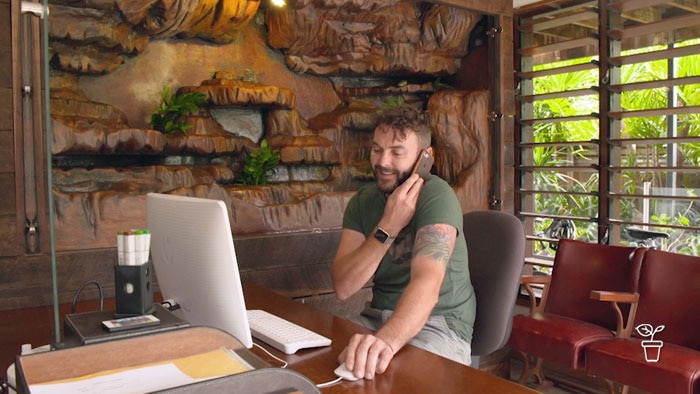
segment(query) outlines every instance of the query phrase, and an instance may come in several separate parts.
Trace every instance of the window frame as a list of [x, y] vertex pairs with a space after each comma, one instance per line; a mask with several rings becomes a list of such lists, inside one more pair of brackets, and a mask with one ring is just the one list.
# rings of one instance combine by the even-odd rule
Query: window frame
[[[624, 145], [700, 143], [700, 137], [671, 136], [638, 140], [621, 138], [620, 133], [624, 118], [634, 116], [676, 116], [700, 111], [699, 106], [657, 108], [639, 111], [624, 111], [621, 106], [621, 94], [632, 90], [662, 88], [673, 90], [675, 86], [700, 83], [700, 75], [678, 78], [674, 75], [667, 75], [665, 80], [624, 84], [620, 83], [621, 68], [631, 61], [652, 61], [675, 55], [697, 54], [700, 50], [693, 47], [672, 48], [640, 55], [622, 54], [631, 41], [648, 42], [646, 38], [662, 33], [691, 34], [684, 39], [700, 39], [700, 17], [697, 13], [678, 16], [650, 23], [631, 24], [625, 28], [620, 23], [623, 13], [646, 8], [651, 2], [640, 0], [624, 0], [614, 1], [601, 0], [597, 1], [573, 1], [542, 4], [516, 11], [514, 18], [514, 59], [516, 86], [515, 139], [515, 212], [525, 223], [527, 241], [526, 263], [544, 270], [551, 268], [557, 239], [544, 236], [536, 231], [535, 220], [572, 220], [577, 223], [591, 222], [596, 228], [594, 242], [617, 244], [623, 243], [622, 226], [644, 226], [650, 223], [621, 219], [619, 201], [640, 197], [619, 193], [619, 176], [625, 170], [644, 172], [662, 172], [674, 167], [637, 167], [622, 166], [619, 157]], [[597, 191], [584, 193], [580, 191], [543, 191], [535, 188], [534, 173], [548, 169], [558, 173], [581, 171], [594, 172], [598, 175]], [[578, 122], [593, 119], [597, 122], [598, 136], [588, 141], [567, 141], [535, 142], [533, 126], [539, 123]], [[532, 163], [535, 148], [575, 146], [584, 144], [598, 146], [596, 161], [592, 159], [588, 167], [573, 163], [563, 166], [538, 167]], [[598, 97], [598, 109], [597, 113], [579, 114], [558, 119], [554, 118], [543, 119], [534, 117], [534, 102], [564, 97], [568, 98], [592, 94]], [[546, 193], [568, 198], [597, 198], [597, 210], [590, 216], [544, 213], [535, 209], [535, 195]], [[534, 79], [555, 74], [581, 72], [598, 69], [598, 86], [581, 87], [536, 95], [534, 91]], [[597, 22], [594, 31], [569, 39], [553, 39], [540, 45], [533, 45], [534, 34], [550, 29], [579, 23], [591, 29], [593, 21]], [[557, 55], [570, 59], [598, 57], [594, 60], [547, 70], [533, 70], [536, 57], [544, 59]], [[652, 196], [661, 200], [686, 201], [700, 205], [700, 199], [692, 196]], [[535, 254], [537, 242], [554, 244], [554, 250], [544, 257]], [[695, 232], [700, 231], [700, 224], [688, 227], [668, 224], [660, 227], [667, 229], [687, 228]], [[697, 166], [675, 168], [681, 172], [697, 171]]]

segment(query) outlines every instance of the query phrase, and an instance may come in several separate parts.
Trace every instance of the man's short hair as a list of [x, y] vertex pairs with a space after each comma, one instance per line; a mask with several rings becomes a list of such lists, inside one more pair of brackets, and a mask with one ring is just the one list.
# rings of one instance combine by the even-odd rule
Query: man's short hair
[[407, 130], [412, 130], [416, 133], [421, 148], [427, 148], [431, 142], [431, 130], [430, 117], [428, 113], [409, 105], [392, 106], [384, 110], [380, 115], [378, 121], [377, 126], [384, 125], [389, 126], [392, 130], [394, 134], [394, 139], [402, 140], [406, 139], [407, 134]]

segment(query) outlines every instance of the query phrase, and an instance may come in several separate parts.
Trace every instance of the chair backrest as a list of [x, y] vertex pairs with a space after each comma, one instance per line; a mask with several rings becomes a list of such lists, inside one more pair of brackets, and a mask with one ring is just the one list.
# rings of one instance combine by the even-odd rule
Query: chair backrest
[[517, 295], [524, 262], [525, 238], [522, 222], [512, 214], [499, 211], [474, 211], [463, 215], [464, 233], [467, 245], [470, 275], [476, 296], [477, 310], [472, 341], [472, 357], [489, 354], [504, 346], [510, 335], [513, 311]]
[[[648, 324], [655, 328], [663, 324], [663, 329], [654, 335], [654, 339], [694, 349], [700, 351], [700, 294], [700, 257], [696, 256], [684, 255], [656, 250], [649, 250], [645, 254], [641, 269], [639, 288], [640, 298], [634, 325]], [[643, 339], [652, 339], [643, 337], [633, 329], [633, 336]]]
[[555, 314], [599, 325], [614, 330], [616, 329], [616, 318], [608, 304], [590, 299], [590, 290], [601, 290], [631, 292], [637, 291], [642, 258], [647, 249], [591, 243], [567, 239], [560, 239], [555, 257], [551, 281], [543, 312]]

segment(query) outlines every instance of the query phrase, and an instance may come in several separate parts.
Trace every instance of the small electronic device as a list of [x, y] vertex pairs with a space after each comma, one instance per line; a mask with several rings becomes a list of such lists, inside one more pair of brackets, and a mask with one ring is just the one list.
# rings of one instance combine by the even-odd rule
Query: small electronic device
[[417, 173], [426, 181], [430, 176], [430, 171], [433, 165], [434, 161], [433, 157], [430, 154], [426, 149], [421, 150], [421, 151], [413, 169], [412, 174]]
[[360, 378], [355, 377], [352, 371], [348, 370], [344, 363], [340, 364], [334, 371], [334, 372], [337, 376], [349, 381], [355, 381], [359, 379]]
[[102, 321], [102, 325], [110, 332], [115, 332], [124, 330], [140, 328], [152, 326], [160, 324], [160, 319], [152, 315], [142, 315], [140, 316], [136, 316]]

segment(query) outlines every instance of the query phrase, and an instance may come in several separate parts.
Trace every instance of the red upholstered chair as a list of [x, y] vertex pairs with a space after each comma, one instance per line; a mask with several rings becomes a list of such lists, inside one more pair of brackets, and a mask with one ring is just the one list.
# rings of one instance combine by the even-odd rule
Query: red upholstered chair
[[[551, 276], [526, 276], [521, 279], [531, 297], [530, 314], [514, 316], [512, 330], [507, 346], [521, 354], [525, 364], [519, 383], [524, 384], [533, 375], [539, 384], [545, 383], [542, 368], [543, 361], [553, 362], [574, 369], [584, 369], [584, 349], [592, 342], [613, 338], [616, 325], [616, 319], [609, 306], [590, 299], [591, 290], [614, 290], [632, 292], [636, 291], [642, 257], [646, 249], [587, 243], [563, 238], [558, 245]], [[533, 282], [545, 285], [539, 305], [535, 300], [532, 287]]]
[[[628, 329], [621, 332], [628, 338], [618, 338], [597, 342], [590, 345], [586, 352], [586, 369], [589, 374], [653, 393], [700, 394], [700, 257], [676, 254], [655, 250], [650, 250], [645, 254], [641, 269], [636, 314], [633, 305], [625, 321], [620, 321], [620, 325], [626, 324]], [[642, 324], [649, 324], [653, 329], [663, 325], [663, 329], [654, 335], [652, 339], [663, 341], [659, 359], [655, 362], [646, 361], [652, 356], [646, 356], [641, 342], [652, 338], [641, 336], [634, 328]], [[590, 296], [605, 301], [623, 301], [627, 298], [634, 298], [634, 294], [613, 294], [605, 292], [595, 292]], [[628, 387], [610, 383], [612, 392], [626, 392]]]

